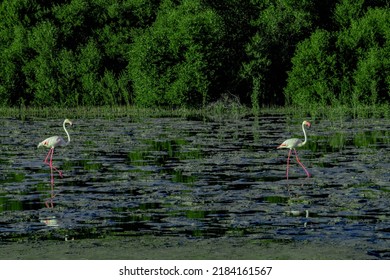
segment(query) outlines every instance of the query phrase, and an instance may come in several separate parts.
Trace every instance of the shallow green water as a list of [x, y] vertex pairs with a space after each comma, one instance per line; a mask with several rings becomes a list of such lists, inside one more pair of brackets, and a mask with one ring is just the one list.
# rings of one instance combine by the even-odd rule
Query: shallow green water
[[3, 240], [13, 240], [23, 237], [51, 239], [62, 239], [66, 236], [78, 239], [114, 235], [148, 235], [177, 236], [182, 238], [247, 237], [252, 240], [337, 242], [354, 241], [374, 250], [381, 250], [381, 257], [390, 255], [390, 139], [389, 135], [390, 121], [381, 119], [354, 120], [339, 122], [316, 120], [308, 131], [309, 143], [298, 151], [299, 156], [312, 175], [309, 179], [293, 159], [288, 182], [285, 177], [287, 150], [277, 150], [276, 146], [288, 138], [303, 137], [300, 128], [301, 120], [292, 120], [280, 114], [255, 118], [216, 119], [212, 120], [173, 118], [147, 118], [135, 121], [130, 118], [106, 119], [75, 119], [73, 127], [69, 128], [72, 141], [68, 147], [55, 149], [54, 164], [65, 173], [62, 179], [55, 173], [55, 197], [51, 198], [50, 169], [42, 163], [48, 151], [35, 148], [39, 142], [52, 135], [64, 135], [61, 119], [47, 121], [40, 119], [25, 120], [1, 119], [0, 190], [0, 235]]

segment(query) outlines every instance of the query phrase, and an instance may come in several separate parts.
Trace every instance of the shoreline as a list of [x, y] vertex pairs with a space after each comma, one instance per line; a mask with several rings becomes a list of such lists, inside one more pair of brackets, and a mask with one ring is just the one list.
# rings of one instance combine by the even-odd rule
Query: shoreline
[[277, 260], [371, 260], [387, 258], [389, 253], [381, 254], [381, 250], [370, 249], [368, 244], [355, 243], [351, 241], [340, 242], [328, 241], [299, 241], [276, 243], [263, 240], [248, 239], [244, 237], [228, 238], [190, 239], [183, 237], [145, 236], [136, 236], [132, 237], [110, 237], [98, 239], [89, 239], [61, 241], [60, 240], [5, 242], [0, 242], [0, 260], [149, 260], [239, 260], [254, 260], [258, 259]]

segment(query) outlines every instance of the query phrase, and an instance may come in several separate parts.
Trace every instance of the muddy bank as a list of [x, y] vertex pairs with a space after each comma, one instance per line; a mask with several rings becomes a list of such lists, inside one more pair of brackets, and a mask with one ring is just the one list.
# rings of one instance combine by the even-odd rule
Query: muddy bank
[[148, 259], [177, 260], [216, 259], [214, 260], [245, 259], [295, 260], [328, 259], [338, 260], [347, 259], [383, 259], [390, 258], [390, 250], [386, 251], [375, 249], [367, 244], [360, 244], [347, 241], [343, 242], [321, 241], [313, 242], [298, 241], [276, 243], [268, 240], [250, 240], [241, 237], [233, 238], [191, 239], [183, 237], [168, 237], [140, 236], [138, 237], [111, 237], [103, 239], [94, 239], [59, 241], [52, 240], [46, 241], [27, 241], [7, 243], [0, 243], [0, 259], [7, 260], [80, 260], [84, 259], [99, 260], [108, 260], [133, 259], [144, 260]]

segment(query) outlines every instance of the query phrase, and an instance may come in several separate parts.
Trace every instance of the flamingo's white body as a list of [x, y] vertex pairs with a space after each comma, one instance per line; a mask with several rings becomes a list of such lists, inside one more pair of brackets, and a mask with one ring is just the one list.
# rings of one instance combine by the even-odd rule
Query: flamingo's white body
[[[72, 123], [69, 119], [65, 119], [63, 123], [63, 128], [67, 135], [68, 139], [67, 143], [62, 137], [58, 136], [53, 136], [48, 138], [44, 140], [38, 144], [38, 148], [42, 146], [45, 147], [50, 148], [50, 149], [44, 161], [44, 163], [50, 166], [51, 172], [51, 179], [52, 191], [54, 191], [54, 184], [53, 169], [57, 171], [59, 174], [61, 178], [62, 176], [62, 172], [52, 165], [52, 160], [55, 146], [56, 147], [65, 146], [69, 144], [70, 142], [70, 136], [67, 130], [66, 129], [65, 125], [68, 124], [72, 125]], [[48, 163], [49, 156], [50, 158], [49, 162]]]
[[297, 147], [301, 147], [306, 144], [307, 140], [307, 134], [306, 136], [305, 126], [309, 127], [311, 126], [310, 122], [306, 121], [303, 121], [302, 125], [302, 129], [304, 134], [304, 141], [301, 141], [303, 140], [297, 138], [293, 138], [285, 140], [282, 144], [277, 147], [279, 149], [283, 148], [287, 148], [290, 149], [288, 154], [287, 165], [286, 176], [288, 181], [289, 158], [290, 160], [291, 153], [293, 149], [298, 163], [299, 163], [304, 170], [308, 178], [309, 177], [311, 176], [305, 167], [300, 161], [297, 154], [296, 149]]

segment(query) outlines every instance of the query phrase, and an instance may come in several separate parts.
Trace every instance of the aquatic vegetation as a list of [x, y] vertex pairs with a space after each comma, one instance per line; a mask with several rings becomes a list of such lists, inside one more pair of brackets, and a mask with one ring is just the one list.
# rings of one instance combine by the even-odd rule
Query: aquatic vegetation
[[[49, 126], [57, 127], [58, 121], [31, 117], [25, 120], [11, 118], [2, 119], [0, 167], [0, 235], [11, 240], [24, 237], [53, 239], [145, 235], [184, 236], [199, 238], [244, 236], [249, 238], [275, 241], [302, 240], [306, 241], [327, 239], [334, 240], [346, 239], [367, 243], [367, 233], [376, 242], [374, 250], [385, 241], [379, 237], [385, 234], [390, 222], [388, 202], [390, 197], [389, 180], [389, 119], [331, 120], [318, 118], [312, 121], [307, 144], [298, 152], [313, 176], [307, 179], [298, 165], [291, 166], [288, 182], [285, 177], [286, 156], [275, 148], [288, 136], [302, 136], [295, 131], [302, 121], [289, 114], [273, 114], [233, 118], [153, 117], [135, 118], [131, 117], [95, 118], [93, 127], [89, 118], [75, 120], [72, 136], [77, 145], [70, 145], [58, 151], [58, 167], [66, 171], [63, 178], [56, 180], [56, 197], [50, 197], [49, 171], [45, 168], [35, 145], [27, 144], [40, 138], [41, 132]], [[53, 204], [53, 208], [46, 208], [46, 201]], [[9, 134], [19, 135], [11, 140]]]

